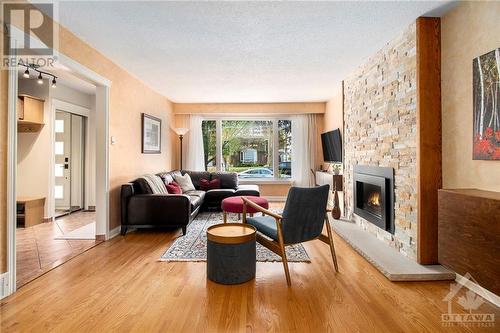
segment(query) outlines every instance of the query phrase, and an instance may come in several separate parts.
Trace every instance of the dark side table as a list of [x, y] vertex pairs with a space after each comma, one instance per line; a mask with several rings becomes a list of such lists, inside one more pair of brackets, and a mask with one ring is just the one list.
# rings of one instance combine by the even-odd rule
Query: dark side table
[[247, 282], [255, 277], [256, 267], [256, 229], [252, 225], [237, 223], [225, 223], [212, 226], [207, 229], [207, 278], [215, 282], [223, 284], [237, 284]]

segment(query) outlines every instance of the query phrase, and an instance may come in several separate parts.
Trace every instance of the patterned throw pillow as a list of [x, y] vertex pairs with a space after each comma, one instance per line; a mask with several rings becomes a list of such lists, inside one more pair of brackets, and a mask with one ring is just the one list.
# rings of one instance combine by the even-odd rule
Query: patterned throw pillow
[[195, 188], [193, 184], [189, 175], [190, 174], [186, 174], [183, 176], [179, 174], [176, 174], [175, 177], [175, 181], [181, 188], [183, 193], [195, 190]]
[[214, 179], [210, 181], [207, 179], [201, 179], [200, 182], [200, 188], [202, 191], [206, 191], [214, 189], [219, 189], [221, 188], [221, 184], [220, 179]]
[[169, 194], [182, 194], [182, 190], [180, 186], [174, 181], [170, 182], [172, 183], [166, 184], [166, 188]]

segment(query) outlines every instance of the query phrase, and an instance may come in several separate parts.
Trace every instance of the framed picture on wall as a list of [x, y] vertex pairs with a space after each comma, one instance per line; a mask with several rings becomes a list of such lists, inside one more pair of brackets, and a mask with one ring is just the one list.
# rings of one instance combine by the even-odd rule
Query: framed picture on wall
[[142, 113], [142, 153], [147, 154], [161, 154], [161, 119]]
[[473, 59], [473, 160], [500, 160], [500, 47], [485, 54]]

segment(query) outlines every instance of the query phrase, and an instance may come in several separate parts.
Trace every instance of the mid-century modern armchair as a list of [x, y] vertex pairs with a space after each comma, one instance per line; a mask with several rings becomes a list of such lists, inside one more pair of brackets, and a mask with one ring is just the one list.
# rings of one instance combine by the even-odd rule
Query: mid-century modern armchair
[[[285, 249], [285, 246], [304, 242], [317, 239], [329, 244], [335, 269], [338, 273], [338, 266], [333, 241], [331, 227], [328, 221], [327, 210], [327, 204], [329, 192], [329, 185], [309, 188], [293, 187], [290, 189], [282, 215], [277, 214], [261, 207], [244, 197], [242, 198], [244, 202], [243, 211], [243, 223], [247, 223], [253, 225], [257, 230], [257, 241], [278, 255], [282, 257], [287, 283], [290, 287], [291, 283]], [[263, 216], [246, 217], [247, 206], [250, 206], [259, 212], [263, 213]], [[328, 236], [323, 235], [322, 232], [325, 220], [327, 221], [326, 226]]]

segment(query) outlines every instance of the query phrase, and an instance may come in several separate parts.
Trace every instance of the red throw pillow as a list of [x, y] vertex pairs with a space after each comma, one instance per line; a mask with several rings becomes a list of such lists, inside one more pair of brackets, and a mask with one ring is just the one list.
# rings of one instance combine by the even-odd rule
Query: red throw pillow
[[172, 183], [166, 184], [166, 186], [167, 192], [170, 194], [182, 194], [182, 190], [180, 186], [174, 181], [170, 182]]
[[206, 191], [214, 189], [220, 189], [221, 187], [220, 179], [217, 178], [210, 181], [209, 181], [206, 179], [201, 179], [200, 182], [200, 189], [204, 191]]

